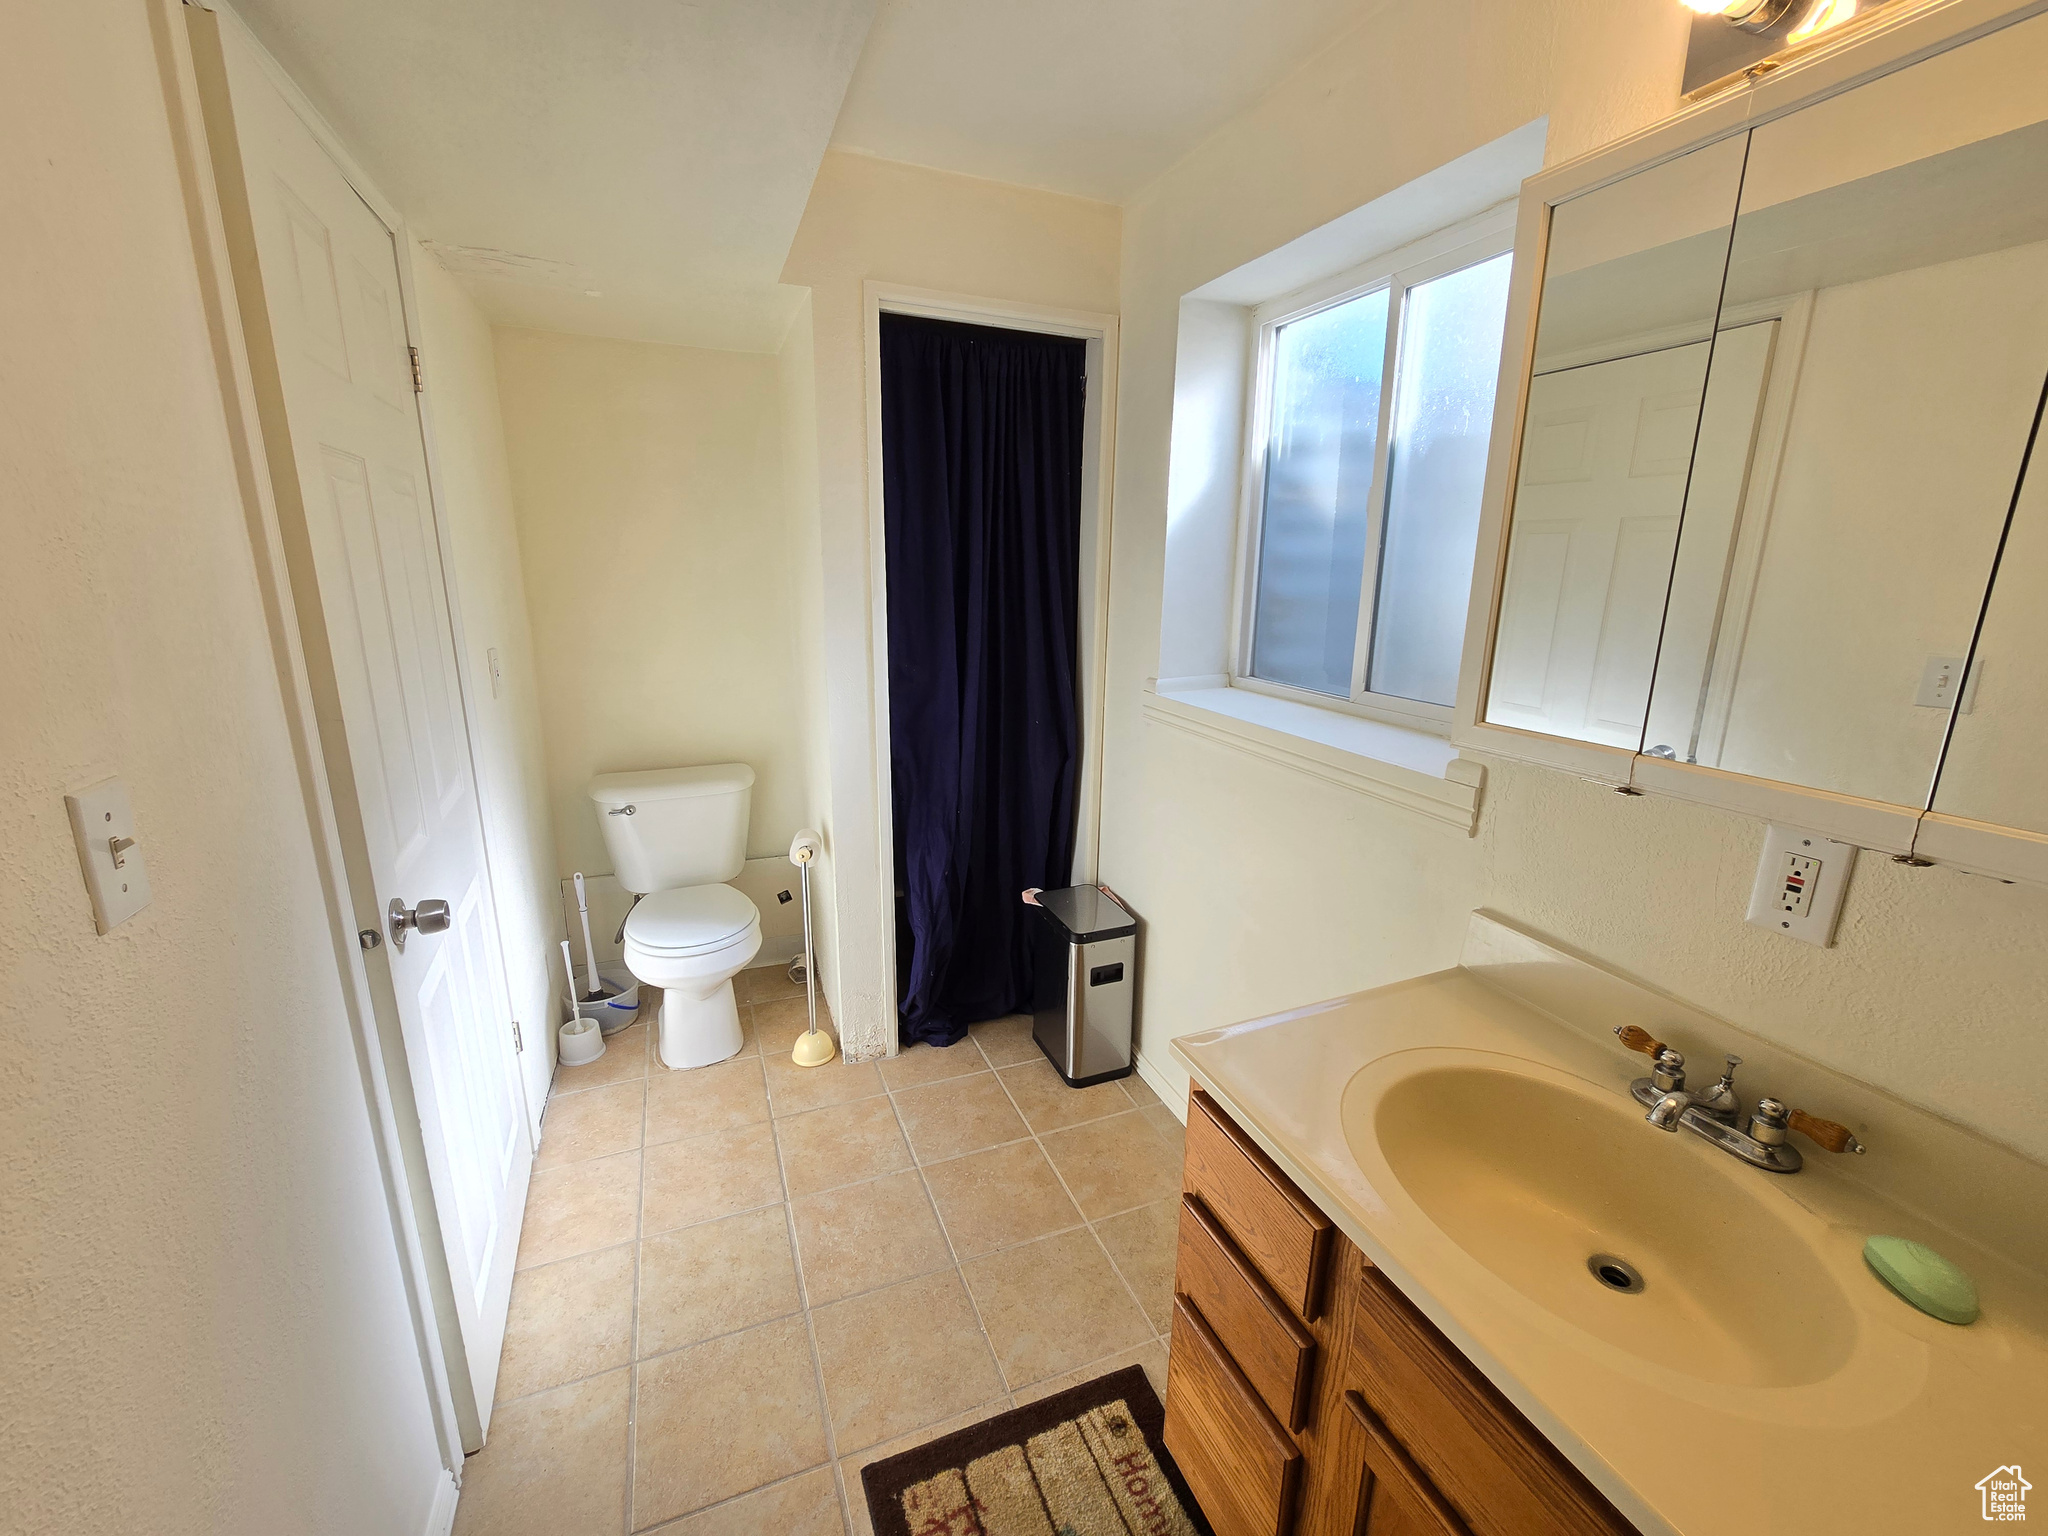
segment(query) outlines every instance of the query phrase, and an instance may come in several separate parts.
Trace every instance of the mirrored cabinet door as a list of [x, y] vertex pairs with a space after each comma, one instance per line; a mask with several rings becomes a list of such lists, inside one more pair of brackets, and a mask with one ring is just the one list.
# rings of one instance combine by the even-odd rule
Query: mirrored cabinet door
[[[1644, 745], [1647, 752], [1770, 780], [1914, 808], [1927, 804], [1955, 691], [1941, 681], [1969, 649], [2048, 364], [2048, 18], [2042, 16], [1752, 130]], [[2030, 598], [2003, 605], [2012, 645], [2027, 646], [2021, 607], [2038, 608], [2048, 567], [2036, 554]], [[1969, 789], [1960, 751], [1956, 796], [1995, 810], [2007, 793], [1980, 771]], [[1970, 719], [1988, 755], [1993, 727], [1981, 707]], [[2029, 718], [2037, 741], [2048, 724], [2037, 689]]]
[[1744, 140], [1737, 135], [1561, 203], [1552, 212], [1508, 542], [1507, 564], [1484, 717], [1490, 723], [1635, 750], [1641, 741], [1701, 406], [1744, 158]]
[[2048, 837], [2048, 461], [2048, 452], [2037, 438], [2028, 474], [2014, 505], [2011, 523], [1972, 662], [1965, 677], [1960, 657], [1950, 675], [1956, 691], [1957, 714], [1932, 807], [1941, 814]]

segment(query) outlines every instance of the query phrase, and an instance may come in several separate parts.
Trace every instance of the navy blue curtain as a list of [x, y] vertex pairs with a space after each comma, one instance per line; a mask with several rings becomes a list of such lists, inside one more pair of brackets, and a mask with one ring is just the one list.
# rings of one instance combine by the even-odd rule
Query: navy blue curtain
[[895, 857], [901, 912], [898, 968], [903, 1039], [951, 1045], [972, 1022], [1029, 1008], [1033, 966], [1021, 890], [1069, 884], [1080, 751], [1076, 644], [1085, 349], [1081, 340], [886, 314], [881, 317], [881, 378]]

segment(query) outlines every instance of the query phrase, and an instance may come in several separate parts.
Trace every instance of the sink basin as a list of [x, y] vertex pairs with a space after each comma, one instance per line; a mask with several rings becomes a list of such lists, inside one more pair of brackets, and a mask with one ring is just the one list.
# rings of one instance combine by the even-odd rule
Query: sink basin
[[1747, 1168], [1690, 1135], [1663, 1133], [1645, 1123], [1640, 1107], [1616, 1092], [1547, 1067], [1480, 1053], [1433, 1050], [1401, 1054], [1439, 1059], [1434, 1066], [1392, 1056], [1357, 1076], [1346, 1090], [1343, 1124], [1361, 1167], [1383, 1165], [1396, 1189], [1467, 1255], [1536, 1306], [1613, 1347], [1702, 1381], [1737, 1387], [1792, 1387], [1820, 1380], [1839, 1371], [1855, 1345], [1856, 1327], [1846, 1299], [1818, 1256], [1774, 1208], [1786, 1193], [1770, 1186], [1778, 1176]]

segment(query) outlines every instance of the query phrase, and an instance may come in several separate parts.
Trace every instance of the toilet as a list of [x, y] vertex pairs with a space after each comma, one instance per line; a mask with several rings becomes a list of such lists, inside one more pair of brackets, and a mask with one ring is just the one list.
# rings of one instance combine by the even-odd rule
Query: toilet
[[589, 787], [618, 880], [639, 898], [624, 927], [624, 963], [642, 983], [663, 988], [658, 1051], [667, 1068], [704, 1067], [735, 1055], [743, 1044], [732, 979], [759, 951], [762, 940], [760, 915], [750, 898], [728, 884], [744, 867], [753, 770], [741, 763], [601, 775]]

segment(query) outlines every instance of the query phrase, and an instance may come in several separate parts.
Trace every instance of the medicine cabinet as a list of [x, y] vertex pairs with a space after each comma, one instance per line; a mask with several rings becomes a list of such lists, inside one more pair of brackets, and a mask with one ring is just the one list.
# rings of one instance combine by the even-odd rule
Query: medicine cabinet
[[2030, 462], [2048, 378], [2048, 15], [1955, 6], [1918, 18], [1526, 184], [1498, 416], [1455, 740], [1465, 747], [1572, 769], [1630, 791], [1671, 794], [1793, 822], [1868, 847], [2036, 881], [2048, 873], [2048, 466]]

